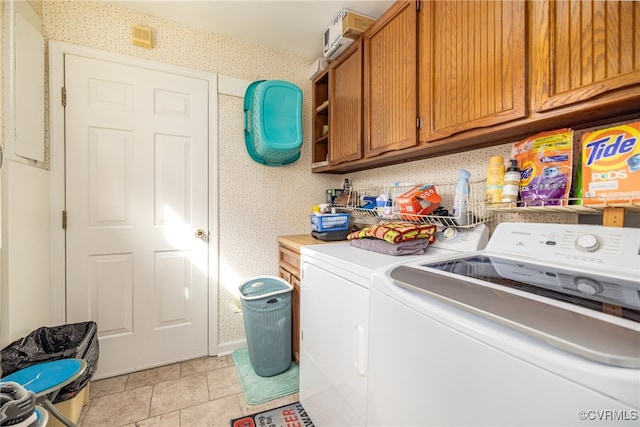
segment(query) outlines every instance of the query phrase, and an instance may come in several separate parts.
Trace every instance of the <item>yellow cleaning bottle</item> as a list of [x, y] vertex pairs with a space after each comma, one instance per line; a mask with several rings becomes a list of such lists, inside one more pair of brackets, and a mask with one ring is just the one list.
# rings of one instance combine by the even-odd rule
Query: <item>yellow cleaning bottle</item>
[[504, 158], [501, 156], [494, 156], [490, 158], [487, 173], [485, 200], [487, 204], [500, 203], [502, 198], [502, 191], [503, 187], [505, 170], [504, 165]]

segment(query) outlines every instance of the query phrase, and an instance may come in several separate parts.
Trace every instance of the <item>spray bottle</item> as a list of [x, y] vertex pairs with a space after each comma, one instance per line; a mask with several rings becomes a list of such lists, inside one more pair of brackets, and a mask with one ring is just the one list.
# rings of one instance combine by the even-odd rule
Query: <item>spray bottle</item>
[[454, 196], [454, 200], [453, 215], [461, 226], [469, 224], [468, 211], [468, 202], [470, 190], [469, 178], [471, 173], [464, 169], [459, 169], [459, 179], [456, 185]]

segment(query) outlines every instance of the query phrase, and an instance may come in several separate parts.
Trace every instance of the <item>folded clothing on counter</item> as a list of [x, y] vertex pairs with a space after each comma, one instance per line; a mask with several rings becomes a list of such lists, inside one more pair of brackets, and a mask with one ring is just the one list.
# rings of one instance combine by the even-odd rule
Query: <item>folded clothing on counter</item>
[[355, 247], [385, 254], [397, 256], [402, 255], [416, 255], [423, 254], [429, 243], [429, 239], [424, 238], [408, 240], [398, 243], [390, 243], [384, 240], [373, 238], [359, 238], [350, 241], [350, 245]]
[[435, 236], [436, 226], [431, 224], [427, 225], [404, 222], [386, 222], [370, 227], [366, 227], [358, 231], [352, 233], [347, 236], [348, 240], [369, 239], [377, 239], [385, 241], [391, 244], [395, 244], [406, 241], [415, 240], [426, 240], [430, 243], [434, 242]]

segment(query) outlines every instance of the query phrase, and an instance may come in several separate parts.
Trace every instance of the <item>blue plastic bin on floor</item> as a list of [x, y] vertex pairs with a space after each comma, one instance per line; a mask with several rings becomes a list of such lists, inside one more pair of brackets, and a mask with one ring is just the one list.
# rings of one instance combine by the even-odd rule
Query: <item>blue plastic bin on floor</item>
[[243, 283], [239, 287], [243, 311], [243, 316], [250, 362], [257, 375], [265, 377], [276, 375], [285, 371], [290, 367], [292, 360], [292, 313], [291, 302], [293, 286], [280, 278], [273, 276], [261, 276], [249, 279]]

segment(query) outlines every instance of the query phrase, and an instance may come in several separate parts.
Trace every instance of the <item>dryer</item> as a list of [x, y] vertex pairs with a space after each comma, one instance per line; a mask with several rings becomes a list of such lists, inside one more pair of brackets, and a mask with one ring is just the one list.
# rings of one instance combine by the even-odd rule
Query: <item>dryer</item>
[[323, 426], [366, 426], [368, 362], [369, 304], [369, 288], [374, 270], [408, 262], [423, 262], [448, 254], [474, 250], [484, 247], [488, 239], [488, 229], [483, 223], [474, 228], [459, 230], [449, 228], [440, 230], [436, 234], [436, 241], [427, 248], [424, 255], [392, 256], [353, 247], [348, 243], [306, 246], [301, 248], [300, 339], [300, 401], [315, 424]]

